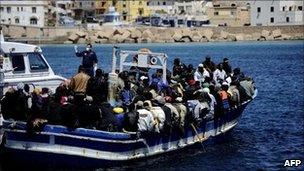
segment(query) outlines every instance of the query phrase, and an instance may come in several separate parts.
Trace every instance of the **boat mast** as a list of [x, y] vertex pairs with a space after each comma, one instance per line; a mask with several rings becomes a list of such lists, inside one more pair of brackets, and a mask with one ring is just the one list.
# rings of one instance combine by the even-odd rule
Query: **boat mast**
[[111, 73], [109, 73], [108, 86], [108, 103], [110, 103], [113, 107], [115, 104], [116, 89], [116, 85], [118, 77], [118, 76], [115, 71], [116, 71], [116, 66], [117, 56], [116, 58], [117, 47], [115, 46], [113, 46], [112, 62], [112, 66]]

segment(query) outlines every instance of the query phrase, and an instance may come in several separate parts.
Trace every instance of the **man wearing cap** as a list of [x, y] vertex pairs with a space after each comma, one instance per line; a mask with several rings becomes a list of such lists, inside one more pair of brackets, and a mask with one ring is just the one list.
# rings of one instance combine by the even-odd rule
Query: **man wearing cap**
[[204, 82], [206, 77], [210, 77], [210, 74], [209, 73], [205, 68], [203, 64], [199, 64], [198, 68], [194, 74], [194, 79], [195, 81]]
[[92, 50], [92, 44], [88, 43], [90, 44], [87, 44], [86, 50], [81, 52], [78, 52], [78, 49], [76, 45], [75, 48], [75, 52], [77, 57], [81, 57], [83, 58], [82, 63], [83, 68], [84, 66], [85, 71], [90, 77], [94, 76], [94, 70], [98, 69], [97, 68], [97, 62], [98, 62], [96, 53]]

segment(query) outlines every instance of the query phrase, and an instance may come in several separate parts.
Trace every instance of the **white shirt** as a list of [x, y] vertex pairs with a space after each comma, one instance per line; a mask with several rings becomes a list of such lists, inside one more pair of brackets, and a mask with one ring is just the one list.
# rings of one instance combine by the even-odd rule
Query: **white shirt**
[[139, 113], [139, 117], [137, 125], [138, 127], [138, 131], [142, 132], [147, 131], [152, 131], [154, 130], [154, 126], [155, 124], [153, 114], [149, 111], [145, 109], [140, 109], [136, 111]]
[[213, 114], [214, 114], [214, 107], [217, 103], [215, 98], [212, 94], [208, 93], [209, 97], [210, 97], [211, 101], [209, 104], [210, 108], [210, 113]]
[[194, 80], [197, 81], [203, 82], [204, 81], [206, 77], [210, 77], [210, 75], [208, 71], [204, 68], [204, 69], [203, 73], [199, 72], [197, 68], [196, 72], [194, 74]]
[[213, 73], [213, 80], [217, 82], [217, 83], [221, 81], [220, 80], [224, 81], [226, 76], [226, 73], [223, 69], [222, 71], [218, 69], [216, 69]]

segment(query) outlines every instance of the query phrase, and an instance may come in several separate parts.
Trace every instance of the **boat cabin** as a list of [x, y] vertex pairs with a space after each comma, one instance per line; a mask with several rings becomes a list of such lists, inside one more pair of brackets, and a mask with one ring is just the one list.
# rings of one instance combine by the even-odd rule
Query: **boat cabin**
[[43, 56], [41, 48], [37, 46], [33, 45], [26, 44], [13, 42], [7, 42], [1, 37], [0, 48], [0, 66], [2, 78], [0, 83], [4, 84], [4, 89], [11, 86], [15, 86], [19, 83], [26, 83], [33, 86], [31, 88], [40, 87], [48, 87], [53, 91], [61, 82], [65, 80], [63, 77], [55, 75], [55, 74], [51, 67]]

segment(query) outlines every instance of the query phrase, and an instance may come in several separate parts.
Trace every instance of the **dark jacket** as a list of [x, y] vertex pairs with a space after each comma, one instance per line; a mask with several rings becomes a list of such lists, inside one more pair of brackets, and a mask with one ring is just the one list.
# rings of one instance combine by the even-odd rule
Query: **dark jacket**
[[83, 59], [82, 64], [84, 68], [89, 68], [93, 67], [93, 64], [98, 62], [96, 53], [93, 51], [85, 51], [81, 52], [77, 52], [76, 55], [78, 57], [82, 57]]

